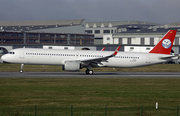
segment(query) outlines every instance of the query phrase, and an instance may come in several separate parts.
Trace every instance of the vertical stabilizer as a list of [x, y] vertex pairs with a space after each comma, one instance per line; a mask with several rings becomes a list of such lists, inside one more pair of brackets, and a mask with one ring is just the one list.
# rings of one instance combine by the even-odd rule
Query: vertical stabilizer
[[177, 30], [169, 30], [159, 42], [149, 53], [165, 54], [170, 54], [171, 52], [171, 51], [173, 44], [176, 34]]

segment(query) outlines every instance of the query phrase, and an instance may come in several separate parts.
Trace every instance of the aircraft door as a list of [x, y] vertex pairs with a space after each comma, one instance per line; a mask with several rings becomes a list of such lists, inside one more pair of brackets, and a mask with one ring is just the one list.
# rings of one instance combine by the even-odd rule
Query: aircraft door
[[24, 50], [25, 49], [21, 49], [20, 51], [19, 58], [24, 58], [24, 53], [25, 55]]
[[150, 54], [147, 54], [146, 57], [146, 63], [151, 63], [150, 58]]

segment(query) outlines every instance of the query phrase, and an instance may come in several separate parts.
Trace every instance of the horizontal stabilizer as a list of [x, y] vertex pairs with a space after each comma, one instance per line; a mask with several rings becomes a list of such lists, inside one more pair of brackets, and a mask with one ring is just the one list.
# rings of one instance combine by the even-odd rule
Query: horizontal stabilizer
[[173, 59], [172, 60], [174, 59], [178, 59], [178, 55], [172, 55], [168, 56], [160, 57], [160, 59], [165, 60]]

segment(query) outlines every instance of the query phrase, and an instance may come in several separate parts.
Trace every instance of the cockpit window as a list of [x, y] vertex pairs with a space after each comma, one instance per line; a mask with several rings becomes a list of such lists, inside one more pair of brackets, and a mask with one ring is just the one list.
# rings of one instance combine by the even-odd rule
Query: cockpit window
[[15, 54], [15, 52], [8, 52], [8, 54]]

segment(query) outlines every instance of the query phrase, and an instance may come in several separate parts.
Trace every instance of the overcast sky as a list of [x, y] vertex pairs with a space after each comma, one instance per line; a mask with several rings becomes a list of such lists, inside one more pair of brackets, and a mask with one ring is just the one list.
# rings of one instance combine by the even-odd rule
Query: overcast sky
[[137, 20], [140, 21], [144, 21], [162, 24], [166, 24], [176, 22], [180, 22], [180, 0], [0, 0], [0, 21], [14, 21], [37, 20], [62, 20], [69, 19], [67, 20], [76, 19], [85, 19], [86, 22], [109, 21], [133, 21]]

